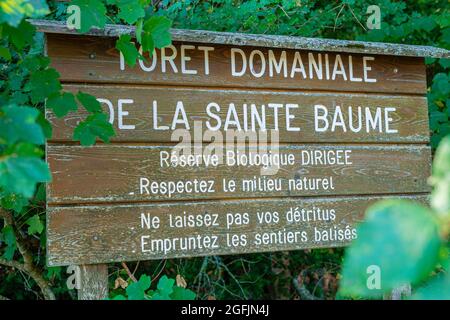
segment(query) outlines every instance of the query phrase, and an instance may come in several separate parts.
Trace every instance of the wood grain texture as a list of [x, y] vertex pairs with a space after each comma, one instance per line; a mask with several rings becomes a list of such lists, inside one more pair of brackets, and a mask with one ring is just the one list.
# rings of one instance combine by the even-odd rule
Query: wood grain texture
[[[247, 46], [261, 46], [279, 48], [301, 49], [331, 51], [355, 53], [379, 54], [402, 56], [445, 58], [450, 58], [450, 51], [442, 48], [427, 46], [410, 45], [394, 43], [368, 42], [349, 40], [344, 40], [275, 35], [238, 33], [234, 32], [219, 32], [204, 30], [172, 29], [170, 30], [173, 41], [184, 41], [197, 42], [209, 44], [213, 43], [220, 44], [229, 44]], [[35, 19], [27, 19], [40, 31], [38, 32], [64, 34], [79, 34], [75, 29], [68, 29], [65, 21], [54, 21]], [[123, 34], [128, 34], [135, 38], [135, 27], [128, 25], [120, 25], [106, 24], [104, 28], [93, 28], [85, 34], [90, 35], [108, 37], [117, 37]]]
[[[426, 80], [425, 67], [423, 58], [374, 55], [376, 61], [371, 61], [370, 77], [378, 79], [376, 83], [344, 81], [342, 77], [338, 77], [334, 80], [324, 80], [310, 79], [308, 70], [306, 79], [298, 72], [293, 78], [280, 75], [269, 76], [268, 65], [264, 76], [258, 77], [248, 73], [241, 77], [232, 77], [230, 67], [230, 51], [231, 45], [212, 45], [215, 49], [209, 53], [210, 68], [210, 75], [205, 75], [204, 51], [198, 50], [189, 50], [190, 60], [187, 64], [189, 69], [198, 70], [198, 74], [180, 74], [180, 54], [177, 55], [174, 61], [177, 67], [178, 73], [174, 73], [172, 67], [167, 63], [167, 71], [162, 73], [162, 64], [157, 62], [154, 72], [144, 72], [138, 65], [133, 68], [126, 67], [124, 71], [120, 71], [119, 54], [115, 47], [115, 38], [93, 37], [70, 35], [47, 34], [47, 54], [52, 58], [51, 65], [60, 73], [62, 82], [130, 83], [208, 86], [262, 88], [297, 89], [305, 89], [339, 91], [402, 93], [426, 94]], [[352, 54], [354, 65], [353, 73], [357, 78], [363, 75], [361, 54]], [[261, 50], [268, 62], [268, 47], [242, 47], [248, 58], [252, 49]], [[295, 50], [287, 49], [288, 71], [293, 64]], [[343, 65], [348, 74], [349, 54], [341, 53]], [[301, 51], [301, 57], [304, 64], [308, 67], [308, 51]], [[320, 52], [328, 55], [333, 69], [336, 53], [330, 52]], [[272, 49], [277, 60], [281, 54], [281, 49]], [[174, 45], [180, 53], [180, 42], [174, 42]], [[255, 63], [255, 70], [260, 70], [261, 66]], [[156, 56], [161, 58], [161, 52], [157, 51]], [[189, 43], [197, 47], [196, 43]], [[172, 53], [167, 51], [168, 56]]]
[[[295, 198], [175, 203], [154, 204], [69, 207], [48, 207], [47, 257], [49, 266], [86, 263], [99, 263], [197, 256], [259, 252], [342, 246], [349, 244], [351, 235], [356, 224], [362, 220], [365, 209], [374, 202], [388, 197], [351, 197], [329, 198]], [[204, 217], [217, 215], [216, 223], [208, 226], [178, 227], [170, 226], [170, 219], [185, 213]], [[260, 223], [258, 219], [258, 212], [278, 212], [278, 222]], [[147, 224], [141, 222], [141, 214], [152, 219], [159, 218], [159, 228], [148, 228]], [[248, 213], [248, 222], [238, 225], [236, 217], [232, 223], [230, 217], [238, 213]], [[231, 235], [245, 235], [247, 242], [243, 245], [231, 245]], [[347, 229], [347, 237], [325, 238], [324, 233], [330, 234], [330, 228], [332, 232]], [[429, 197], [421, 195], [397, 196], [397, 197], [426, 203]], [[309, 220], [305, 217], [294, 219], [285, 213], [299, 211], [310, 212]], [[195, 245], [193, 241], [188, 247], [179, 245], [178, 239], [194, 238], [202, 240]], [[215, 239], [217, 245], [213, 247], [214, 239], [207, 246], [205, 238]], [[166, 239], [164, 245], [157, 247], [158, 239]], [[321, 221], [318, 213], [314, 218], [313, 211], [322, 212]], [[330, 219], [331, 210], [334, 210], [334, 219]], [[153, 241], [153, 250], [149, 250]]]
[[[52, 31], [49, 23], [36, 23], [46, 32], [46, 53], [59, 73], [65, 90], [73, 92], [83, 91], [112, 102], [117, 135], [111, 145], [100, 144], [87, 148], [72, 144], [73, 129], [87, 115], [82, 111], [58, 120], [49, 109], [45, 115], [54, 128], [54, 134], [47, 146], [47, 159], [54, 179], [47, 187], [47, 265], [54, 266], [77, 264], [82, 268], [82, 289], [79, 293], [80, 299], [101, 299], [107, 295], [107, 267], [103, 263], [140, 260], [345, 246], [356, 237], [356, 224], [362, 220], [365, 209], [373, 202], [393, 197], [428, 202], [430, 188], [426, 182], [431, 172], [427, 107], [425, 64], [419, 53], [448, 55], [448, 51], [393, 45], [282, 37], [174, 30], [174, 47], [177, 53], [172, 63], [161, 59], [163, 50], [170, 56], [173, 49], [156, 50], [155, 69], [145, 71], [138, 65], [121, 70], [119, 53], [115, 48], [116, 37], [122, 33], [134, 33], [132, 28], [108, 26], [105, 31], [88, 36], [68, 34], [56, 24]], [[171, 125], [178, 100], [183, 102], [192, 129], [194, 120], [205, 122], [212, 119], [206, 113], [207, 103], [214, 102], [221, 106], [219, 115], [224, 120], [229, 104], [237, 106], [238, 118], [244, 118], [243, 105], [255, 104], [259, 110], [270, 103], [299, 105], [292, 126], [302, 128], [299, 132], [287, 131], [285, 126], [279, 126], [281, 158], [295, 158], [291, 164], [284, 164], [274, 175], [264, 175], [259, 165], [206, 165], [203, 158], [201, 164], [186, 167], [162, 165], [161, 155], [173, 151], [175, 140], [171, 137], [172, 130], [160, 131], [153, 129], [153, 100], [158, 102], [158, 122], [162, 125]], [[344, 112], [344, 122], [348, 123], [348, 107], [352, 107], [353, 128], [357, 127], [357, 106], [372, 112], [378, 109], [396, 108], [390, 114], [392, 132], [366, 131], [365, 127], [358, 133], [339, 129], [316, 133], [313, 107], [318, 104], [327, 106], [330, 124], [339, 105]], [[249, 63], [243, 76], [232, 76], [231, 48], [241, 48], [247, 58], [256, 57], [252, 74]], [[314, 154], [323, 157], [323, 153], [340, 154], [340, 163], [302, 163], [302, 156]], [[135, 125], [134, 129], [118, 128], [118, 99], [133, 99], [133, 104], [125, 104], [124, 125]], [[323, 60], [323, 79], [314, 72], [314, 65], [309, 63], [310, 57]], [[277, 61], [286, 53], [286, 75], [282, 66], [269, 65], [270, 56]], [[331, 78], [337, 57], [343, 62], [336, 65], [345, 70], [346, 79], [341, 75]], [[275, 116], [270, 111], [266, 118], [267, 130], [275, 128]], [[367, 72], [375, 82], [351, 81], [350, 76], [362, 79]], [[305, 69], [290, 73], [299, 56]], [[277, 123], [287, 123], [288, 116], [281, 111]], [[184, 61], [180, 56], [186, 45], [192, 45]], [[206, 65], [204, 46], [213, 47]], [[256, 145], [248, 145], [241, 153], [256, 152]], [[183, 63], [195, 73], [182, 73]], [[197, 141], [211, 141], [203, 136]], [[374, 58], [365, 63], [363, 57]], [[265, 67], [260, 77], [255, 75]], [[169, 196], [166, 188], [173, 188]]]
[[94, 265], [80, 265], [80, 280], [81, 282], [80, 289], [78, 289], [78, 300], [103, 300], [108, 298], [108, 268], [107, 264], [96, 264]]
[[[282, 166], [275, 175], [261, 176], [261, 166], [231, 166], [223, 163], [216, 166], [202, 164], [194, 167], [167, 167], [166, 162], [162, 168], [160, 158], [161, 152], [172, 152], [173, 146], [144, 146], [100, 145], [90, 148], [75, 146], [67, 146], [47, 145], [47, 157], [53, 179], [48, 186], [47, 197], [48, 204], [63, 203], [83, 203], [145, 201], [268, 197], [303, 196], [312, 195], [349, 195], [429, 192], [426, 178], [430, 175], [430, 148], [426, 146], [406, 146], [314, 145], [302, 145], [280, 146], [280, 155], [293, 155], [295, 162], [291, 165]], [[351, 164], [322, 164], [314, 165], [303, 162], [302, 157], [308, 151], [331, 151], [335, 153], [339, 150], [341, 154], [347, 150]], [[161, 184], [184, 184], [195, 180], [205, 185], [202, 189], [194, 190], [191, 184], [188, 191], [184, 186], [170, 194], [162, 189]], [[236, 191], [231, 192], [224, 191], [223, 179], [236, 181]], [[158, 189], [141, 189], [140, 184], [141, 178], [146, 178], [151, 185], [158, 184]], [[314, 182], [302, 182], [302, 185], [294, 188], [290, 185], [291, 181], [296, 181], [310, 179]], [[266, 187], [259, 187], [260, 183], [266, 183], [267, 180], [273, 180], [271, 189]], [[256, 188], [252, 189], [253, 184], [244, 185], [243, 179], [256, 182]], [[249, 154], [249, 150], [254, 153], [259, 150], [252, 146], [243, 153]], [[316, 180], [326, 178], [329, 182], [326, 186]], [[281, 190], [274, 189], [278, 182]]]
[[[299, 142], [303, 143], [326, 142], [332, 143], [351, 142], [428, 143], [429, 137], [428, 112], [426, 98], [415, 96], [396, 96], [382, 95], [302, 92], [239, 90], [222, 90], [202, 88], [170, 88], [162, 86], [150, 86], [82, 85], [64, 85], [64, 89], [75, 93], [81, 91], [92, 94], [98, 98], [112, 101], [113, 115], [106, 103], [102, 103], [104, 110], [112, 116], [117, 135], [111, 141], [130, 142], [170, 142], [172, 130], [164, 131], [154, 129], [153, 101], [157, 101], [157, 112], [158, 126], [166, 125], [171, 126], [178, 101], [182, 101], [191, 128], [190, 133], [193, 135], [195, 121], [201, 121], [203, 133], [207, 128], [206, 121], [216, 125], [216, 120], [207, 115], [206, 109], [209, 103], [214, 102], [220, 106], [220, 112], [211, 109], [225, 121], [230, 102], [235, 105], [242, 124], [244, 116], [244, 103], [250, 120], [251, 104], [255, 104], [259, 111], [264, 107], [266, 118], [266, 126], [268, 130], [274, 129], [277, 120], [280, 142]], [[46, 116], [53, 128], [52, 142], [72, 141], [73, 131], [78, 123], [87, 116], [83, 108], [78, 113], [72, 113], [63, 118], [57, 118], [49, 109]], [[398, 133], [386, 133], [383, 120], [383, 133], [378, 130], [366, 131], [366, 107], [370, 110], [371, 116], [375, 116], [377, 109], [380, 108], [384, 119], [385, 108], [396, 108], [388, 114], [393, 119], [389, 127]], [[324, 105], [328, 110], [329, 129], [325, 132], [315, 132], [315, 123], [314, 108], [316, 104]], [[134, 103], [126, 103], [121, 107], [129, 114], [122, 118], [125, 125], [133, 125], [134, 129], [118, 129], [118, 99], [131, 99]], [[288, 111], [296, 117], [290, 124], [300, 128], [301, 132], [286, 131], [286, 104], [298, 104], [299, 108]], [[330, 128], [337, 106], [341, 107], [347, 128], [337, 127], [333, 133]], [[276, 113], [269, 107], [271, 103], [284, 104]], [[354, 128], [360, 128], [359, 132], [353, 132], [349, 126], [349, 117]], [[181, 124], [176, 128], [185, 128]]]

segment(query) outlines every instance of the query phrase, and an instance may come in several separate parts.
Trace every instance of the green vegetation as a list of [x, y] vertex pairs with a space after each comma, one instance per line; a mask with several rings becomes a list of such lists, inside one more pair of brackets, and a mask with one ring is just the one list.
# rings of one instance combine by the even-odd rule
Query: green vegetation
[[[403, 200], [388, 200], [380, 202], [368, 209], [365, 220], [358, 228], [358, 237], [346, 252], [342, 272], [343, 276], [339, 293], [343, 296], [373, 298], [379, 298], [402, 285], [409, 284], [416, 290], [412, 298], [423, 299], [450, 299], [450, 275], [444, 271], [448, 269], [450, 261], [448, 254], [448, 239], [450, 227], [450, 136], [447, 136], [441, 143], [436, 153], [433, 165], [433, 174], [430, 181], [434, 188], [431, 198], [431, 210], [421, 205]], [[367, 285], [370, 273], [367, 269], [371, 266], [377, 266], [381, 272], [381, 282], [378, 287], [372, 287]]]
[[[272, 34], [430, 45], [450, 49], [450, 14], [447, 0], [425, 0], [409, 1], [377, 0], [382, 14], [381, 29], [367, 30], [366, 23], [368, 1], [345, 0], [323, 1], [240, 0], [206, 1], [194, 0], [174, 1], [164, 0], [151, 2], [146, 0], [75, 0], [69, 3], [39, 0], [0, 0], [0, 287], [0, 295], [13, 299], [74, 299], [77, 292], [67, 289], [65, 269], [45, 267], [45, 189], [43, 184], [51, 179], [47, 164], [43, 160], [45, 139], [51, 136], [52, 129], [43, 114], [43, 101], [59, 118], [83, 108], [91, 114], [74, 130], [73, 139], [84, 145], [92, 145], [97, 138], [107, 142], [115, 133], [94, 97], [82, 92], [74, 94], [62, 90], [58, 73], [49, 66], [50, 60], [43, 56], [43, 38], [26, 19], [42, 18], [66, 21], [71, 15], [67, 10], [72, 3], [79, 6], [85, 19], [81, 20], [81, 33], [93, 26], [102, 28], [107, 23], [134, 24], [138, 31], [137, 40], [148, 53], [170, 43], [169, 27], [266, 34]], [[368, 221], [360, 227], [361, 237], [343, 258], [343, 249], [306, 250], [302, 251], [140, 262], [128, 264], [134, 271], [131, 275], [123, 265], [110, 265], [111, 299], [158, 299], [190, 299], [195, 294], [198, 299], [254, 299], [271, 298], [334, 299], [337, 291], [343, 261], [343, 284], [340, 296], [377, 297], [399, 284], [410, 281], [415, 288], [422, 286], [432, 273], [438, 274], [429, 281], [436, 283], [419, 289], [415, 294], [416, 298], [440, 297], [435, 293], [449, 286], [449, 279], [439, 271], [447, 266], [449, 195], [449, 141], [448, 137], [436, 155], [431, 182], [434, 187], [431, 210], [409, 203], [391, 202], [375, 205], [368, 213]], [[427, 74], [430, 81], [428, 94], [432, 148], [436, 148], [441, 140], [450, 133], [450, 60], [427, 59]], [[381, 266], [389, 275], [382, 290], [366, 292], [367, 264]], [[141, 56], [126, 34], [115, 43], [130, 66]], [[390, 255], [380, 255], [378, 248], [386, 242], [401, 243], [390, 254], [401, 254], [402, 259], [389, 259]], [[368, 247], [366, 238], [381, 231], [386, 232], [386, 237]], [[412, 266], [406, 269], [386, 261], [408, 261]], [[408, 223], [400, 224], [396, 221], [408, 215]], [[403, 249], [414, 242], [414, 253]], [[386, 225], [400, 228], [386, 230]], [[139, 280], [133, 279], [132, 274], [140, 275]]]

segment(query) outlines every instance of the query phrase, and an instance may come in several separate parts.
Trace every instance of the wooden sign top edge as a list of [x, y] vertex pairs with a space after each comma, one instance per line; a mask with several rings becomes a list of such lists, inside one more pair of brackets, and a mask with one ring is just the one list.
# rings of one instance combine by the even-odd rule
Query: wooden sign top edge
[[[423, 46], [402, 44], [375, 42], [364, 42], [362, 41], [327, 39], [274, 35], [264, 35], [201, 30], [171, 29], [172, 37], [174, 41], [185, 41], [207, 43], [239, 45], [242, 46], [263, 46], [276, 48], [295, 49], [301, 49], [319, 51], [327, 51], [353, 53], [378, 54], [400, 56], [420, 57], [443, 58], [450, 58], [450, 51], [445, 49], [428, 46]], [[64, 22], [34, 19], [30, 19], [29, 22], [37, 28], [39, 32], [49, 33], [72, 34], [80, 34], [75, 30], [70, 30]], [[104, 29], [93, 28], [83, 35], [111, 37], [116, 37], [122, 34], [129, 34], [134, 36], [135, 30], [133, 26], [107, 24]]]

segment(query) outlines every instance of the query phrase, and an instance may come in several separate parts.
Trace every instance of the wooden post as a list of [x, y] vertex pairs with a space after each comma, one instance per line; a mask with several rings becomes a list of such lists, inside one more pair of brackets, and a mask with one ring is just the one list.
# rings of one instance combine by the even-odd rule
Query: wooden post
[[78, 300], [102, 300], [108, 297], [108, 269], [107, 264], [97, 264], [93, 265], [80, 265], [80, 286], [78, 292]]

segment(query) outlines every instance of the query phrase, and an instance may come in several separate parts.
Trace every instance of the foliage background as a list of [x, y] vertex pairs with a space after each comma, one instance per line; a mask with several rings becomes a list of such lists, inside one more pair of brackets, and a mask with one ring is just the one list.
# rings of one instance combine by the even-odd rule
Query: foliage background
[[[178, 1], [161, 0], [153, 2], [146, 7], [145, 16], [165, 16], [173, 21], [173, 27], [178, 28], [285, 35], [429, 45], [450, 49], [450, 14], [447, 0], [393, 1], [389, 0], [366, 1], [346, 0], [321, 1], [301, 0], [259, 0], [239, 1], [235, 0], [211, 1], [188, 0]], [[328, 299], [335, 298], [342, 265], [343, 249], [322, 249], [286, 252], [154, 261], [131, 263], [127, 266], [137, 278], [144, 274], [158, 280], [164, 276], [184, 278], [188, 287], [196, 293], [199, 299], [311, 299], [315, 298]], [[42, 98], [32, 93], [41, 90], [38, 81], [33, 92], [32, 73], [43, 72], [50, 84], [55, 79], [47, 68], [47, 63], [42, 57], [42, 35], [36, 34], [33, 39], [12, 34], [4, 26], [0, 49], [0, 107], [8, 105], [28, 105], [42, 111]], [[34, 263], [43, 274], [58, 299], [73, 299], [76, 295], [75, 290], [68, 290], [66, 284], [67, 275], [64, 268], [45, 268], [45, 206], [45, 191], [40, 184], [29, 203], [22, 198], [6, 193], [0, 179], [1, 205], [7, 209], [15, 209], [17, 231], [25, 241]], [[450, 64], [448, 60], [427, 59], [431, 139], [433, 149], [445, 135], [450, 133]], [[0, 295], [13, 299], [42, 299], [43, 296], [34, 279], [20, 269], [0, 266]], [[4, 260], [18, 254], [16, 250], [17, 245], [11, 235], [11, 229], [0, 220], [1, 237], [0, 254]], [[124, 265], [110, 265], [110, 285], [112, 296], [124, 293], [120, 279], [132, 283]], [[365, 22], [367, 18], [366, 8], [374, 3], [381, 7], [382, 23], [380, 30], [367, 30]], [[23, 150], [8, 151], [12, 147], [2, 142], [0, 133], [0, 170], [4, 155], [21, 152], [28, 157], [39, 158], [43, 152], [21, 146]], [[46, 19], [65, 20], [68, 3], [47, 1], [50, 11]], [[126, 23], [115, 7], [107, 6], [106, 23]], [[48, 135], [50, 130], [38, 115], [34, 119], [44, 135]], [[78, 105], [86, 106], [77, 96]], [[89, 3], [95, 6], [100, 0], [94, 0]], [[11, 56], [8, 60], [7, 52], [3, 48], [7, 48]], [[87, 103], [87, 108], [96, 108]], [[105, 139], [111, 136], [107, 131]]]

